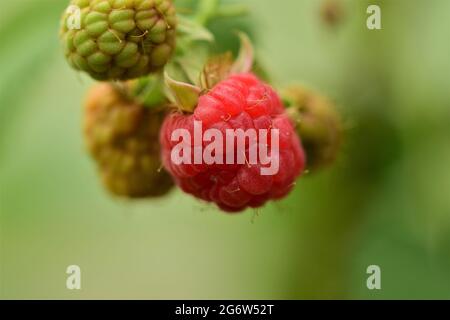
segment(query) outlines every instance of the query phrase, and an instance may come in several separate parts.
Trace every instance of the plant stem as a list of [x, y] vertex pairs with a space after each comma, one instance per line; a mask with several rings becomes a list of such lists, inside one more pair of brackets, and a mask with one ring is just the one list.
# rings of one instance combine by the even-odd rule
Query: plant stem
[[199, 24], [203, 26], [207, 25], [210, 20], [216, 16], [219, 6], [219, 0], [200, 0], [197, 9], [197, 13], [195, 19]]
[[235, 17], [247, 15], [249, 12], [248, 6], [240, 4], [229, 4], [231, 5], [226, 5], [222, 6], [217, 10], [216, 17], [222, 18]]

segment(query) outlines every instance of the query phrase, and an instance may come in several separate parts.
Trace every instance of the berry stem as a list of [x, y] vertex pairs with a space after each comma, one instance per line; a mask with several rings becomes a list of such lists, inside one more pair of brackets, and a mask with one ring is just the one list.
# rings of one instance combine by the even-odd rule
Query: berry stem
[[288, 117], [291, 121], [295, 127], [297, 127], [301, 121], [302, 117], [301, 112], [295, 107], [290, 107], [286, 109], [286, 113]]
[[249, 10], [248, 6], [240, 4], [231, 4], [227, 5], [224, 5], [220, 7], [217, 11], [216, 16], [218, 18], [229, 18], [248, 15], [249, 11]]
[[207, 25], [210, 20], [216, 16], [219, 6], [219, 0], [200, 0], [197, 9], [197, 11], [195, 19], [199, 24], [204, 26]]
[[141, 79], [142, 83], [142, 87], [140, 92], [137, 98], [142, 102], [144, 106], [149, 108], [157, 106], [161, 106], [166, 100], [164, 92], [163, 81], [162, 73], [158, 75]]
[[246, 15], [250, 12], [249, 11], [248, 6], [240, 4], [231, 4], [221, 5], [219, 0], [200, 0], [197, 8], [197, 12], [195, 16], [195, 21], [201, 25], [205, 26], [212, 20], [216, 18], [231, 18]]

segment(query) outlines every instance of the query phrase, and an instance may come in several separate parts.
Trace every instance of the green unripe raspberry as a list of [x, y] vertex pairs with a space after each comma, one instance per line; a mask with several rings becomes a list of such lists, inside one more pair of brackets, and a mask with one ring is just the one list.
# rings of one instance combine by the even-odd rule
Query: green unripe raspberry
[[176, 31], [177, 22], [175, 8], [171, 0], [71, 0], [71, 6], [80, 9], [80, 28], [74, 27], [71, 23], [76, 16], [73, 12], [67, 12], [63, 15], [60, 35], [63, 45], [65, 55], [69, 63], [74, 69], [87, 72], [96, 80], [122, 80], [131, 79], [146, 75], [160, 69], [167, 63], [175, 49]]
[[84, 125], [84, 135], [89, 152], [96, 162], [105, 187], [114, 195], [129, 198], [145, 198], [162, 196], [171, 190], [173, 183], [171, 178], [161, 167], [159, 139], [159, 131], [164, 118], [164, 111], [153, 108], [147, 108], [131, 100], [111, 84], [104, 83], [94, 86], [88, 95], [85, 106]]

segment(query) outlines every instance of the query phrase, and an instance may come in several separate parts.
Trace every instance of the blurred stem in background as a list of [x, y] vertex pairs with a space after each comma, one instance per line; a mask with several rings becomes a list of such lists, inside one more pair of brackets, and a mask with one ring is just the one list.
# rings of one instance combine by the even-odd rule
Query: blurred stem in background
[[[298, 245], [303, 249], [297, 259], [297, 279], [292, 283], [291, 298], [344, 298], [350, 296], [349, 278], [352, 256], [357, 247], [359, 227], [365, 218], [366, 206], [371, 202], [373, 195], [386, 171], [398, 157], [400, 145], [397, 132], [390, 119], [389, 112], [393, 107], [392, 95], [389, 88], [390, 78], [389, 65], [382, 65], [383, 59], [379, 59], [390, 49], [388, 33], [384, 32], [369, 32], [361, 28], [355, 29], [352, 41], [352, 47], [348, 47], [346, 65], [347, 74], [343, 75], [340, 90], [341, 99], [340, 104], [344, 107], [348, 124], [341, 161], [336, 170], [330, 174], [326, 173], [317, 179], [326, 179], [326, 187], [323, 182], [313, 187], [314, 191], [306, 191], [317, 195], [309, 213], [301, 213], [307, 215], [307, 220], [299, 219]], [[369, 1], [359, 1], [352, 9], [358, 12], [365, 12]], [[383, 8], [383, 14], [389, 14], [390, 7], [388, 1], [377, 1]], [[309, 186], [303, 185], [298, 192], [304, 192]], [[359, 25], [364, 25], [366, 21], [359, 21]], [[367, 96], [360, 96], [361, 92]]]
[[198, 11], [196, 15], [195, 19], [198, 23], [202, 25], [206, 25], [215, 19], [220, 18], [232, 18], [240, 16], [244, 16], [249, 13], [249, 8], [247, 5], [236, 3], [226, 3], [225, 1], [215, 0], [199, 0], [198, 7]]

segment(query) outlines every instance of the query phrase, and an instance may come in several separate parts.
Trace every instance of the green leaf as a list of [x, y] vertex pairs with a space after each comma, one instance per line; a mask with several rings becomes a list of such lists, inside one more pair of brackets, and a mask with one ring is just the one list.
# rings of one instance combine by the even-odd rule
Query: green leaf
[[197, 23], [191, 19], [181, 15], [179, 15], [178, 18], [179, 22], [178, 31], [182, 37], [184, 37], [192, 41], [202, 41], [213, 42], [214, 38], [213, 34], [206, 28], [200, 24]]

